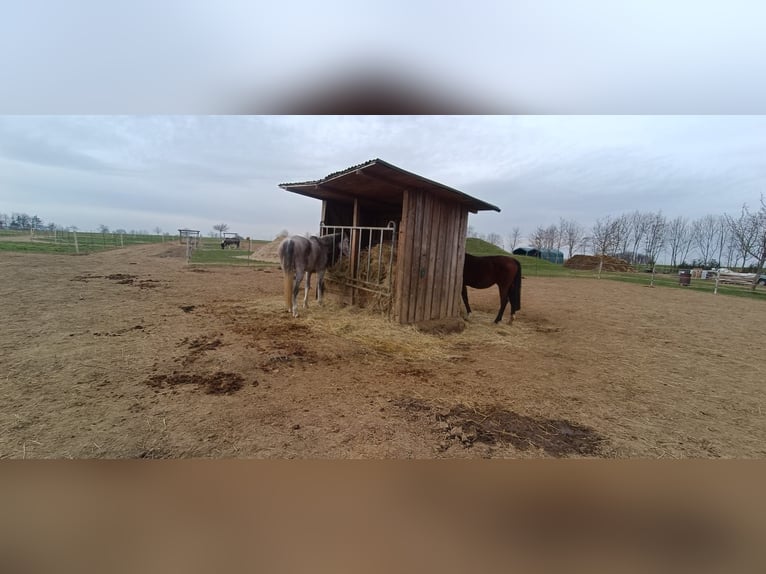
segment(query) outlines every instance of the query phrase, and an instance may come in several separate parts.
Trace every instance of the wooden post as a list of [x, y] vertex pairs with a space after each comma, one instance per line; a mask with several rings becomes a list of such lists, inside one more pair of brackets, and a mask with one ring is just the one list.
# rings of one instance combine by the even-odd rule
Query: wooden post
[[76, 231], [73, 231], [74, 238], [74, 242], [76, 254], [79, 254], [79, 248], [78, 244]]
[[407, 240], [412, 237], [412, 228], [413, 224], [410, 217], [415, 211], [411, 207], [411, 193], [404, 188], [401, 220], [398, 231], [399, 237], [397, 242], [396, 261], [396, 270], [394, 274], [396, 281], [394, 297], [394, 319], [401, 323], [406, 323], [407, 317], [407, 308], [406, 303], [409, 299], [409, 289], [410, 281], [409, 264], [410, 260], [409, 251], [411, 247]]
[[121, 232], [120, 237], [121, 247], [124, 248], [123, 235]]
[[[349, 275], [352, 280], [356, 278], [357, 271], [356, 268], [356, 261], [359, 250], [359, 243], [361, 239], [358, 229], [353, 229], [350, 239], [351, 243], [351, 247], [349, 255]], [[355, 196], [354, 200], [352, 226], [355, 228], [359, 225], [359, 209], [358, 200]], [[351, 293], [351, 305], [355, 304], [357, 289], [352, 286]]]

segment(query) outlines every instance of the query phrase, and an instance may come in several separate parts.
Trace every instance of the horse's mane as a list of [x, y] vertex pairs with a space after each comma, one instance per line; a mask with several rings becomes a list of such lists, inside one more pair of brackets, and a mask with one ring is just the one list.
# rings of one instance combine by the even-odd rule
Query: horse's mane
[[333, 245], [339, 245], [339, 242], [343, 240], [343, 235], [342, 231], [337, 233], [320, 236], [312, 236], [312, 239], [316, 239], [324, 248], [329, 249], [333, 247]]

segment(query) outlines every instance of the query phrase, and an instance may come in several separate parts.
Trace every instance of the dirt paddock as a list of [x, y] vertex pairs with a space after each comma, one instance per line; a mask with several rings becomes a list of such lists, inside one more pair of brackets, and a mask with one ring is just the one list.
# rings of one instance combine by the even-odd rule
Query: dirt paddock
[[0, 253], [2, 325], [0, 332], [0, 458], [164, 458], [187, 457], [331, 458], [611, 457], [673, 458], [762, 457], [766, 454], [763, 334], [766, 306], [756, 301], [681, 290], [657, 289], [604, 280], [529, 277], [524, 281], [521, 311], [513, 325], [492, 325], [498, 299], [494, 289], [468, 293], [475, 311], [462, 333], [430, 335], [388, 324], [383, 318], [330, 302], [320, 309], [314, 304], [296, 320], [282, 310], [281, 271], [269, 267], [186, 267], [183, 248], [166, 244], [141, 246], [84, 256]]

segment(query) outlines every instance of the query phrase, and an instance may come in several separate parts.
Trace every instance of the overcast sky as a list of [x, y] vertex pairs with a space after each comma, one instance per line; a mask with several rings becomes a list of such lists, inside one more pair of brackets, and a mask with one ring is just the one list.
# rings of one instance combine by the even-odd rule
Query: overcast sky
[[227, 223], [232, 231], [255, 238], [272, 239], [282, 228], [294, 233], [317, 232], [321, 202], [281, 190], [278, 183], [312, 180], [376, 157], [499, 206], [502, 213], [484, 212], [470, 217], [469, 222], [478, 232], [507, 234], [518, 226], [524, 235], [565, 218], [589, 227], [599, 218], [640, 210], [695, 219], [709, 214], [738, 213], [744, 202], [756, 209], [766, 188], [766, 116], [342, 116], [0, 116], [0, 213], [24, 212], [61, 225], [92, 231], [102, 224], [115, 228], [154, 230], [155, 226], [174, 234], [179, 227], [198, 229], [207, 235], [216, 223]]

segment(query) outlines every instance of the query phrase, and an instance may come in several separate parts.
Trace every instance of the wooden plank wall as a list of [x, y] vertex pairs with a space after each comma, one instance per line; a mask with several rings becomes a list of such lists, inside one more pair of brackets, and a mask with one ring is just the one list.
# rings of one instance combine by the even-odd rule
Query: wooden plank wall
[[462, 263], [465, 251], [468, 210], [456, 203], [444, 202], [427, 193], [407, 190], [404, 194], [402, 218], [399, 233], [394, 311], [395, 320], [407, 324], [433, 319], [439, 319], [459, 316], [461, 303], [460, 294], [462, 283]]

